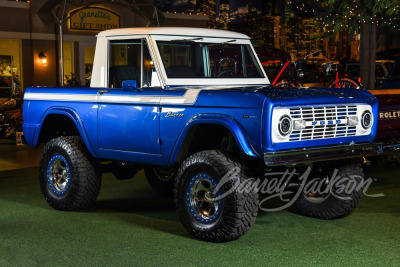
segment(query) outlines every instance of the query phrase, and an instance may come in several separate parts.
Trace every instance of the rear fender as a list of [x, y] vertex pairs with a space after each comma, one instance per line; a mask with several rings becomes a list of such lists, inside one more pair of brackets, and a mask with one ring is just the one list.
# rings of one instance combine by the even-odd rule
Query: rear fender
[[42, 128], [46, 119], [49, 115], [63, 115], [69, 117], [75, 125], [80, 135], [88, 150], [93, 157], [96, 157], [96, 154], [90, 142], [86, 132], [82, 121], [80, 117], [76, 111], [70, 108], [66, 107], [52, 107], [47, 110], [42, 117], [42, 118], [35, 132], [35, 134], [33, 140], [33, 146], [37, 147], [39, 140], [40, 136], [42, 133]]

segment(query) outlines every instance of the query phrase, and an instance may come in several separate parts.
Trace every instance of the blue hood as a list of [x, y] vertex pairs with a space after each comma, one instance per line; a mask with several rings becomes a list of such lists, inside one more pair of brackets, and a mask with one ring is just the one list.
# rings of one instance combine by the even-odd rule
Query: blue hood
[[341, 103], [356, 103], [365, 102], [370, 103], [374, 102], [375, 98], [372, 94], [365, 90], [359, 89], [349, 89], [327, 88], [310, 88], [306, 87], [300, 88], [274, 87], [261, 87], [263, 88], [251, 89], [255, 92], [261, 93], [269, 99], [269, 101], [276, 105], [288, 106], [291, 105], [318, 104]]
[[[325, 88], [293, 88], [264, 86], [253, 86], [249, 87], [244, 87], [230, 88], [215, 90], [211, 90], [203, 89], [195, 105], [204, 106], [226, 107], [249, 108], [260, 108], [264, 103], [270, 106], [288, 106], [307, 105], [353, 103], [366, 103], [373, 105], [377, 100], [372, 94], [365, 90], [359, 89], [347, 89]], [[196, 89], [202, 89], [200, 86]]]

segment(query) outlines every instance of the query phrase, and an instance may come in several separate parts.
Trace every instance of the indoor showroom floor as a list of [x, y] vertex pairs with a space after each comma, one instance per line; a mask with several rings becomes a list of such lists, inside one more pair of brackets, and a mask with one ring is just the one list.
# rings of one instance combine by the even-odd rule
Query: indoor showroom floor
[[350, 215], [341, 219], [326, 221], [301, 216], [289, 209], [275, 212], [260, 212], [254, 225], [246, 235], [235, 241], [219, 244], [203, 242], [190, 237], [179, 221], [174, 209], [172, 200], [158, 196], [147, 183], [142, 171], [131, 180], [119, 181], [110, 174], [103, 175], [102, 188], [96, 204], [89, 210], [77, 212], [65, 212], [53, 210], [42, 197], [38, 182], [38, 164], [40, 149], [33, 149], [25, 146], [16, 147], [11, 139], [0, 139], [0, 266], [195, 266], [332, 266], [400, 266], [400, 164], [392, 161], [378, 164], [367, 176], [375, 180], [367, 193], [372, 194], [382, 193], [386, 196], [377, 198], [364, 197], [357, 209]]

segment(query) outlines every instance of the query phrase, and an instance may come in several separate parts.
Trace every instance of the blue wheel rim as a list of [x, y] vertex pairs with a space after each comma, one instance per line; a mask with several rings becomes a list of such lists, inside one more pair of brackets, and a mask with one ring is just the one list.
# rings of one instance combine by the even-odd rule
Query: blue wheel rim
[[202, 223], [209, 224], [215, 222], [219, 217], [221, 213], [222, 205], [221, 193], [218, 187], [218, 184], [215, 179], [211, 176], [207, 174], [203, 173], [199, 173], [192, 178], [189, 183], [187, 190], [186, 201], [187, 199], [187, 205], [191, 214], [196, 220]]
[[47, 167], [47, 180], [49, 188], [52, 192], [58, 196], [62, 196], [67, 193], [70, 186], [71, 180], [71, 173], [69, 165], [67, 161], [64, 156], [58, 155], [54, 155], [50, 160]]

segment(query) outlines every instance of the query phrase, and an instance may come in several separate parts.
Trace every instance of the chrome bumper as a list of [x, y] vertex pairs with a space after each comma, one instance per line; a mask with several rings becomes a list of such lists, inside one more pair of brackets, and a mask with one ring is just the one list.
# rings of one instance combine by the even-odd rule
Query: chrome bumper
[[309, 163], [313, 162], [333, 160], [346, 159], [360, 157], [375, 156], [383, 153], [384, 146], [381, 144], [374, 143], [372, 144], [344, 145], [323, 147], [307, 148], [291, 150], [285, 150], [276, 152], [266, 153], [264, 155], [264, 161], [267, 166], [273, 166], [292, 165]]

